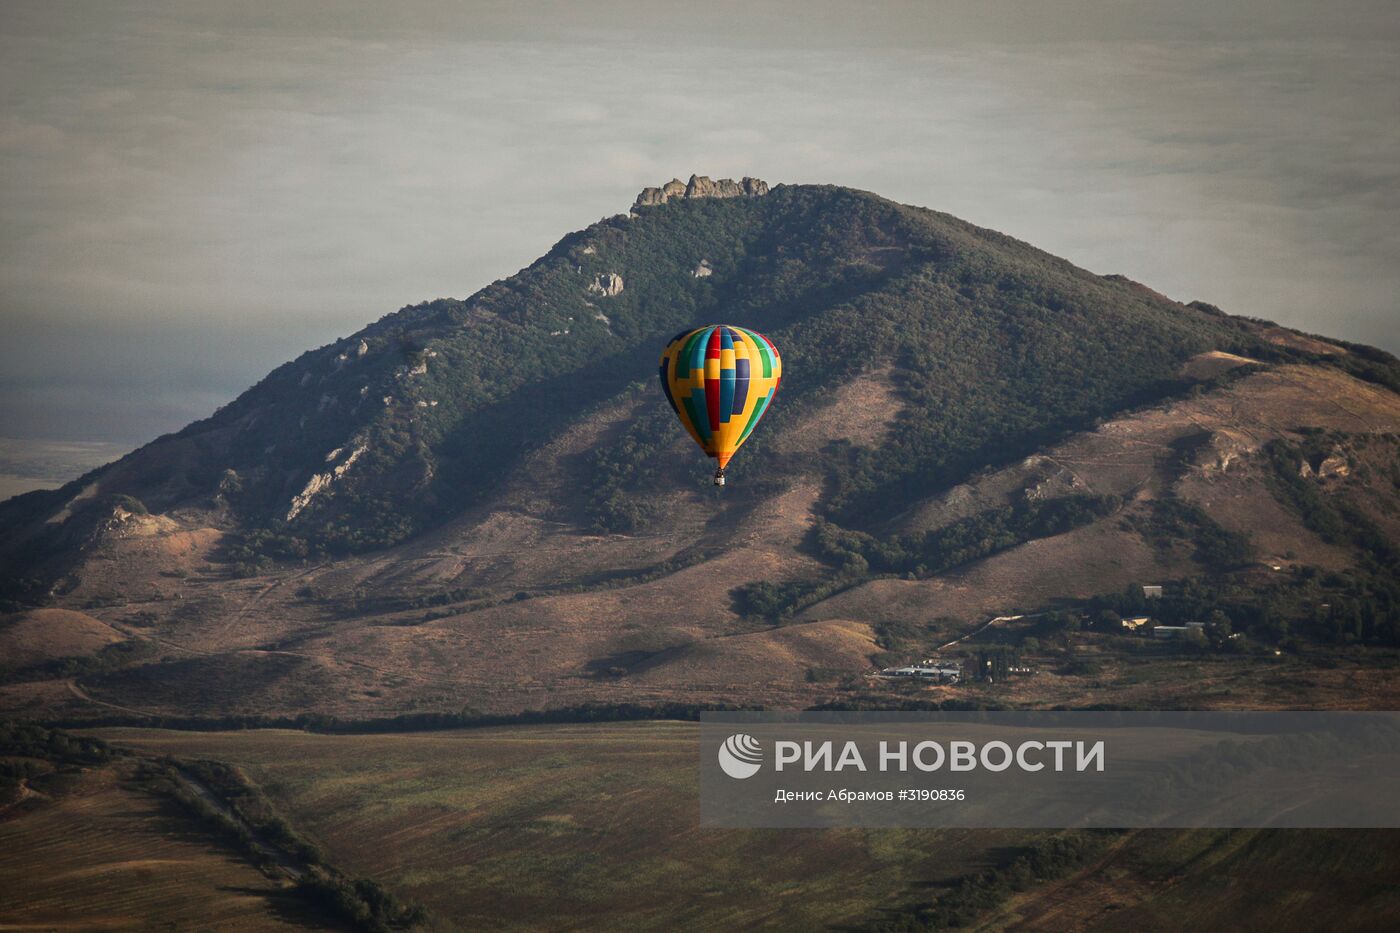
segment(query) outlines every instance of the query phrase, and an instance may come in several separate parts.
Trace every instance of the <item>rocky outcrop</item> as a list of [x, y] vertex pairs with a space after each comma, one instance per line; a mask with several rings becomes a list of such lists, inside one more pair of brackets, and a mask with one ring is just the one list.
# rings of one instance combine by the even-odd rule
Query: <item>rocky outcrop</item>
[[1210, 433], [1196, 449], [1194, 461], [1196, 467], [1206, 474], [1227, 473], [1233, 465], [1254, 451], [1257, 446], [1247, 435], [1227, 429], [1221, 429]]
[[[361, 444], [341, 463], [333, 468], [330, 472], [314, 474], [307, 482], [301, 493], [292, 498], [285, 520], [290, 522], [311, 503], [314, 498], [347, 472], [367, 449], [367, 445]], [[326, 455], [326, 462], [332, 462], [345, 448], [337, 448]]]
[[1348, 460], [1339, 453], [1333, 453], [1332, 455], [1324, 458], [1318, 466], [1316, 471], [1319, 478], [1325, 478], [1344, 477], [1350, 475], [1350, 468]]
[[92, 536], [93, 543], [109, 538], [146, 537], [177, 530], [178, 526], [176, 522], [166, 516], [149, 514], [141, 511], [133, 511], [118, 504], [113, 506], [109, 515], [97, 523]]
[[1300, 462], [1299, 471], [1300, 477], [1309, 478], [1325, 479], [1347, 477], [1350, 473], [1350, 465], [1348, 460], [1339, 449], [1334, 449], [1331, 453], [1321, 458], [1305, 459]]
[[700, 261], [692, 272], [692, 276], [696, 278], [710, 277], [713, 273], [713, 269], [707, 260], [701, 259]]
[[587, 291], [592, 294], [604, 297], [612, 297], [622, 292], [624, 288], [623, 278], [619, 274], [610, 272], [596, 275], [594, 281], [589, 285]]
[[676, 178], [659, 187], [645, 187], [634, 202], [634, 208], [659, 205], [675, 199], [752, 197], [766, 195], [769, 191], [768, 183], [756, 178], [746, 177], [737, 182], [729, 178], [713, 180], [706, 176], [692, 175], [687, 183]]

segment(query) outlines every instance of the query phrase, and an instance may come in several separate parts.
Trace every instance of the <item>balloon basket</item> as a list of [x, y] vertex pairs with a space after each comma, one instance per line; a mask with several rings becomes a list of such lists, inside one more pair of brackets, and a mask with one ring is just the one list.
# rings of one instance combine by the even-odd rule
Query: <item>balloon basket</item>
[[726, 472], [724, 468], [716, 469], [713, 480], [713, 484], [718, 487], [722, 487], [726, 485]]

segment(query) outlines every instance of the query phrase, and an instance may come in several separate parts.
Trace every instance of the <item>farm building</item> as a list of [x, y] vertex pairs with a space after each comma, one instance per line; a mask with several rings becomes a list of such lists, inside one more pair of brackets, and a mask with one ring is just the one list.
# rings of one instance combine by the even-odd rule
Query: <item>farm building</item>
[[1121, 619], [1122, 628], [1132, 631], [1137, 631], [1148, 625], [1151, 621], [1151, 617], [1147, 616], [1138, 616], [1140, 617], [1125, 618]]
[[1204, 631], [1204, 623], [1198, 622], [1190, 622], [1183, 626], [1156, 626], [1153, 630], [1153, 637], [1159, 639], [1169, 639], [1180, 638], [1191, 631]]
[[911, 677], [932, 680], [939, 683], [957, 684], [961, 678], [960, 665], [955, 662], [943, 662], [928, 660], [916, 664], [880, 670], [880, 676], [891, 677]]

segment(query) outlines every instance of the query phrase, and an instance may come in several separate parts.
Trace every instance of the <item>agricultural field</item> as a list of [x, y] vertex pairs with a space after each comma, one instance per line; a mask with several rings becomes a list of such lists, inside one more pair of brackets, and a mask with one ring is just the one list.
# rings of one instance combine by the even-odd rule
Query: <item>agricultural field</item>
[[973, 928], [985, 931], [1045, 929], [1100, 931], [1174, 931], [1186, 929], [1367, 931], [1393, 928], [1400, 911], [1400, 891], [1393, 882], [1400, 873], [1400, 831], [1284, 830], [1143, 831], [1126, 834], [1104, 859], [1073, 875], [1023, 892], [978, 919]]
[[696, 727], [694, 723], [641, 723], [519, 727], [410, 734], [332, 736], [277, 730], [205, 733], [126, 729], [96, 730], [106, 741], [146, 753], [216, 759], [235, 764], [270, 797], [292, 824], [347, 872], [376, 879], [403, 897], [423, 905], [448, 928], [567, 929], [809, 929], [873, 922], [884, 907], [938, 894], [965, 875], [998, 863], [1008, 849], [1038, 835], [1012, 831], [702, 831], [697, 828]]
[[378, 735], [321, 735], [292, 731], [185, 732], [149, 729], [92, 730], [110, 743], [146, 754], [221, 760], [235, 765], [270, 798], [288, 820], [343, 870], [381, 882], [396, 894], [426, 907], [440, 929], [895, 929], [915, 919], [982, 929], [1150, 930], [1199, 929], [1377, 929], [1400, 910], [1393, 879], [1400, 870], [1400, 831], [1166, 830], [1100, 834], [1077, 867], [1018, 878], [1012, 862], [1053, 833], [1004, 830], [719, 831], [698, 829], [694, 724], [675, 722], [528, 726]]
[[0, 930], [193, 931], [341, 930], [313, 916], [292, 888], [263, 874], [204, 825], [167, 798], [149, 793], [131, 784], [131, 762], [119, 762], [74, 773], [52, 774], [23, 786], [20, 795], [0, 812]]

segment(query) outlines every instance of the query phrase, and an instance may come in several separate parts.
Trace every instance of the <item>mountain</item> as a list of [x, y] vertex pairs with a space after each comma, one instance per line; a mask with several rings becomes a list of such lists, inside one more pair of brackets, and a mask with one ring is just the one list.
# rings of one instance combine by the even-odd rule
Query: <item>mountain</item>
[[[0, 635], [23, 630], [33, 664], [11, 668], [0, 701], [9, 710], [371, 716], [418, 711], [517, 710], [599, 700], [800, 703], [882, 694], [887, 688], [863, 674], [877, 661], [930, 651], [996, 617], [1052, 611], [997, 629], [1056, 669], [1011, 703], [1093, 702], [1122, 667], [1122, 646], [1094, 628], [1099, 615], [1140, 611], [1129, 585], [1174, 580], [1179, 594], [1166, 616], [1225, 612], [1258, 655], [1319, 645], [1386, 649], [1400, 642], [1393, 560], [1400, 535], [1400, 364], [1387, 354], [1172, 300], [1124, 277], [1096, 275], [995, 231], [848, 188], [695, 178], [645, 190], [631, 210], [567, 236], [531, 266], [468, 297], [414, 304], [280, 367], [220, 411], [55, 491], [27, 494], [0, 505], [0, 555], [9, 610]], [[678, 331], [720, 319], [765, 332], [784, 352], [784, 383], [772, 411], [730, 467], [731, 486], [720, 493], [653, 382], [658, 351]], [[33, 645], [40, 607], [64, 610], [121, 640], [77, 655]], [[1311, 686], [1320, 705], [1346, 703], [1341, 674], [1318, 673]], [[1171, 667], [1156, 681], [1119, 685], [1136, 703], [1172, 693]], [[1264, 674], [1251, 675], [1240, 697], [1277, 699]], [[1067, 633], [1066, 610], [1085, 616], [1083, 636]]]

